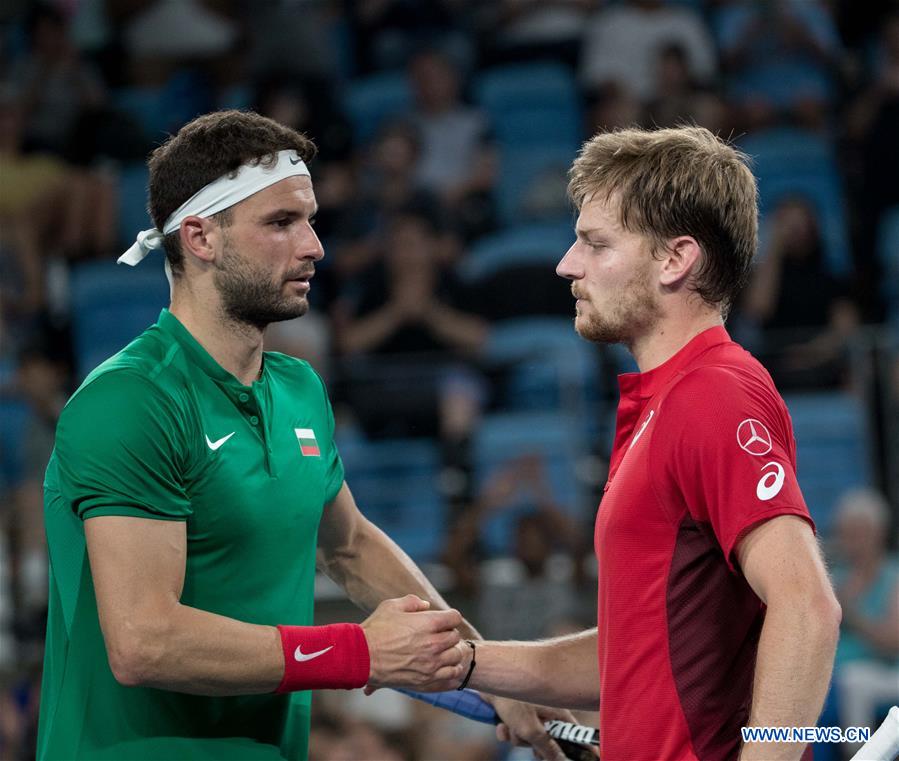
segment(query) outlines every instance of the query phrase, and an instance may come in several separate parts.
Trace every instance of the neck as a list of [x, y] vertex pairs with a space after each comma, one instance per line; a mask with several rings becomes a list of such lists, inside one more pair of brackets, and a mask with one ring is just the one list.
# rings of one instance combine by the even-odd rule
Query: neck
[[261, 371], [263, 346], [263, 330], [250, 325], [232, 320], [225, 315], [218, 299], [202, 299], [175, 289], [169, 310], [182, 324], [219, 365], [234, 376], [242, 384], [248, 386], [258, 379]]
[[651, 370], [664, 363], [678, 352], [698, 334], [710, 328], [723, 325], [724, 321], [720, 313], [703, 310], [703, 312], [686, 319], [677, 320], [661, 319], [645, 334], [635, 339], [628, 347], [636, 362], [641, 373]]

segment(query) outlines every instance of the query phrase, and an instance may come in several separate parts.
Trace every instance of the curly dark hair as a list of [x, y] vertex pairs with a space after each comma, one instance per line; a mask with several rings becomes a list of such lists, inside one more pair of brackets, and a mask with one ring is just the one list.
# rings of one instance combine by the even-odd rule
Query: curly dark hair
[[[202, 115], [187, 124], [152, 152], [148, 162], [150, 172], [148, 209], [155, 226], [161, 230], [169, 216], [200, 189], [220, 177], [236, 171], [244, 164], [273, 163], [276, 152], [292, 149], [307, 163], [316, 153], [315, 145], [308, 137], [271, 119], [249, 111], [227, 110]], [[180, 275], [183, 271], [183, 256], [178, 232], [173, 232], [164, 238], [164, 249], [173, 274]], [[227, 223], [229, 209], [214, 216], [222, 223]]]

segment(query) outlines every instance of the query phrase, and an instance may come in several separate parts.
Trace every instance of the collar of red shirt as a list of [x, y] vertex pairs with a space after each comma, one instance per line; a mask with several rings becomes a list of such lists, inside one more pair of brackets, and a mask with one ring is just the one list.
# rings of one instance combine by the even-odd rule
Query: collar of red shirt
[[676, 353], [662, 364], [646, 372], [626, 373], [618, 376], [621, 399], [648, 399], [662, 389], [673, 376], [710, 347], [731, 341], [730, 337], [724, 326], [715, 326], [700, 333], [693, 338]]

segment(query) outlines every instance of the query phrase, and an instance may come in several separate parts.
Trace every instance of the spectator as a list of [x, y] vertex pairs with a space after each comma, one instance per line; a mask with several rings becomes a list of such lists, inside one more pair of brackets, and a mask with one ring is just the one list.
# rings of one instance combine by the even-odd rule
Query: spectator
[[834, 568], [835, 588], [843, 610], [842, 631], [836, 655], [834, 676], [843, 726], [876, 727], [881, 718], [879, 710], [899, 700], [899, 559], [888, 551], [890, 520], [889, 506], [881, 494], [871, 489], [855, 489], [844, 494], [836, 511], [836, 548], [840, 564]]
[[529, 62], [547, 59], [557, 60], [576, 69], [579, 57], [581, 36], [590, 13], [598, 6], [597, 0], [501, 0], [483, 5], [481, 12], [481, 25], [483, 29], [484, 44], [482, 53], [483, 65], [513, 62]]
[[441, 393], [476, 393], [476, 382], [462, 380], [471, 376], [464, 366], [479, 350], [487, 337], [487, 324], [465, 310], [464, 291], [457, 285], [441, 251], [440, 239], [429, 218], [412, 210], [397, 215], [389, 226], [384, 257], [362, 278], [363, 290], [354, 304], [348, 297], [335, 307], [335, 328], [338, 348], [344, 356], [348, 398], [369, 435], [426, 435], [438, 432]]
[[43, 520], [43, 485], [44, 471], [53, 448], [56, 423], [68, 394], [69, 371], [51, 348], [40, 343], [33, 343], [20, 350], [16, 380], [17, 389], [29, 406], [31, 413], [22, 435], [24, 473], [14, 495], [16, 536], [14, 544], [18, 555], [17, 595], [20, 605], [18, 619], [25, 633], [37, 638], [42, 631], [47, 601], [47, 554]]
[[[871, 74], [871, 83], [864, 88], [847, 110], [846, 119], [847, 135], [860, 154], [858, 177], [858, 216], [857, 267], [862, 286], [866, 292], [876, 293], [880, 288], [881, 269], [873, 253], [876, 249], [876, 233], [887, 210], [899, 204], [899, 184], [895, 181], [899, 173], [899, 140], [895, 139], [899, 131], [899, 12], [894, 12], [883, 23], [881, 36], [877, 46], [876, 64]], [[869, 317], [880, 320], [883, 316], [877, 309]]]
[[17, 89], [25, 127], [24, 134], [26, 147], [62, 154], [66, 148], [73, 128], [82, 112], [101, 103], [105, 95], [103, 82], [98, 72], [82, 60], [70, 38], [67, 19], [55, 6], [40, 1], [31, 8], [27, 22], [30, 51], [14, 68], [12, 80]]
[[730, 93], [741, 107], [749, 127], [759, 128], [785, 114], [809, 127], [822, 127], [833, 97], [833, 71], [841, 53], [841, 45], [834, 21], [827, 6], [819, 1], [754, 3], [743, 0], [726, 0], [716, 14], [717, 37], [728, 76]]
[[844, 287], [826, 270], [822, 254], [822, 242], [815, 212], [806, 199], [798, 197], [784, 199], [772, 214], [767, 245], [745, 294], [742, 313], [762, 329], [763, 340], [758, 352], [780, 386], [797, 386], [835, 385], [840, 382], [845, 371], [843, 357], [847, 341], [859, 322], [857, 309], [846, 295]]
[[529, 640], [547, 636], [554, 622], [567, 618], [577, 609], [572, 569], [553, 571], [552, 556], [559, 553], [577, 557], [583, 554], [578, 527], [556, 502], [547, 479], [544, 462], [539, 454], [520, 456], [507, 463], [490, 477], [470, 509], [461, 515], [451, 535], [444, 557], [459, 578], [470, 581], [473, 569], [477, 569], [477, 545], [484, 523], [503, 511], [514, 510], [519, 516], [515, 524], [514, 557], [486, 565], [475, 584], [479, 625], [488, 638]]
[[256, 111], [313, 138], [318, 149], [317, 158], [321, 163], [346, 160], [351, 156], [352, 136], [350, 125], [333, 96], [333, 86], [327, 80], [312, 78], [299, 79], [287, 73], [272, 72], [261, 79], [256, 88]]
[[343, 0], [353, 42], [356, 73], [362, 75], [385, 69], [401, 68], [423, 44], [439, 43], [443, 49], [451, 51], [455, 59], [464, 60], [471, 56], [470, 43], [463, 29], [466, 25], [464, 5], [453, 0], [430, 0], [424, 3], [417, 0], [369, 0], [362, 2]]
[[[104, 173], [71, 167], [56, 157], [46, 153], [24, 153], [23, 108], [7, 95], [0, 95], [0, 239], [0, 247], [13, 261], [9, 269], [17, 272], [10, 280], [19, 284], [4, 294], [11, 310], [19, 314], [34, 315], [45, 306], [45, 272], [47, 260], [54, 255], [72, 258], [94, 255], [111, 250], [115, 233], [115, 201], [112, 181]], [[5, 282], [3, 292], [11, 286]]]
[[489, 138], [489, 125], [486, 115], [479, 109], [462, 103], [460, 74], [448, 57], [436, 51], [426, 51], [415, 56], [409, 64], [409, 76], [415, 104], [410, 118], [421, 138], [421, 151], [417, 172], [422, 187], [436, 194], [458, 222], [467, 238], [489, 231], [494, 224], [492, 193], [496, 178], [496, 155]]
[[653, 95], [654, 69], [660, 50], [669, 45], [675, 44], [687, 51], [691, 76], [700, 83], [705, 84], [711, 81], [716, 71], [716, 55], [712, 39], [701, 18], [690, 8], [665, 4], [662, 0], [630, 0], [622, 4], [615, 4], [598, 12], [587, 26], [581, 57], [581, 80], [586, 88], [594, 90], [611, 81], [619, 83], [644, 103]]
[[689, 56], [684, 48], [676, 44], [670, 44], [660, 50], [656, 64], [653, 96], [646, 109], [646, 122], [656, 127], [674, 127], [679, 124], [690, 123], [705, 127], [717, 133], [723, 128], [725, 121], [725, 106], [709, 89], [700, 86], [692, 76], [689, 66]]

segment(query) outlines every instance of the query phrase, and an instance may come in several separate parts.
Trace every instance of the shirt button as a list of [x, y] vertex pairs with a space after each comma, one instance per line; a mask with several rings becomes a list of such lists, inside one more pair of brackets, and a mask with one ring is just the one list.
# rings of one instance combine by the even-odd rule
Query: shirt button
[[240, 402], [247, 402], [249, 398], [248, 394], [244, 393], [239, 393], [239, 398]]
[[250, 417], [250, 421], [252, 425], [257, 425], [259, 422], [259, 418], [255, 415]]

